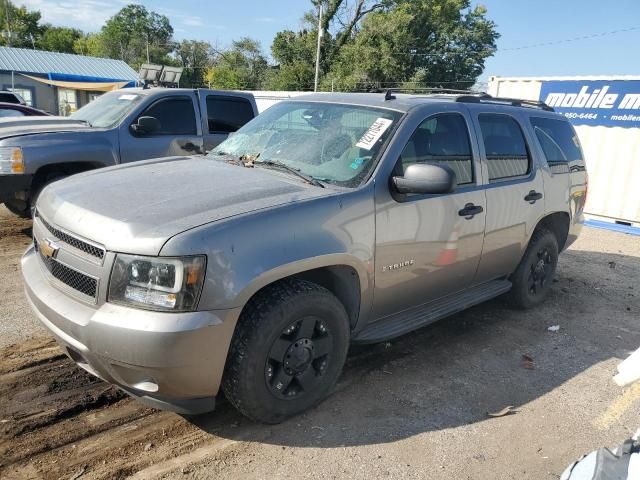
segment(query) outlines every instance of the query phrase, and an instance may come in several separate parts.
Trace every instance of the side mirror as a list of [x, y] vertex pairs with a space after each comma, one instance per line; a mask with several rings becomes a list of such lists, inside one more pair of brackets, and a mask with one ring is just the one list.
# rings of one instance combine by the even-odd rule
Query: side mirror
[[148, 135], [160, 130], [161, 126], [160, 122], [155, 117], [147, 116], [142, 116], [138, 118], [137, 123], [132, 124], [130, 128], [134, 134], [141, 135]]
[[423, 163], [425, 164], [413, 164], [408, 166], [403, 177], [393, 177], [393, 184], [396, 190], [400, 193], [407, 194], [411, 193], [418, 194], [443, 194], [453, 192], [456, 184], [456, 177], [455, 173], [450, 167], [443, 165]]

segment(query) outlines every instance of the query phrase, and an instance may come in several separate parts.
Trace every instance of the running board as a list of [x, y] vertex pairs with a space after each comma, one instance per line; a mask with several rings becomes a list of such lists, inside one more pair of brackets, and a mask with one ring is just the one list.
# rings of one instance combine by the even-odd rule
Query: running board
[[387, 340], [402, 335], [478, 304], [496, 297], [509, 291], [513, 285], [507, 280], [495, 280], [471, 288], [467, 290], [440, 299], [387, 317], [370, 324], [352, 340], [356, 343], [373, 343]]

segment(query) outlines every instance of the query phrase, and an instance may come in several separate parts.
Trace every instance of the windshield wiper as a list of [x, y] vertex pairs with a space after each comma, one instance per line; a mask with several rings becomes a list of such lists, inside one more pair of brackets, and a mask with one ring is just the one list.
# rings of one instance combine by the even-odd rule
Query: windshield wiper
[[93, 126], [90, 121], [86, 120], [82, 119], [84, 120], [79, 120], [83, 122], [88, 126], [92, 128]]
[[313, 177], [309, 175], [303, 173], [299, 170], [292, 167], [284, 163], [279, 161], [269, 160], [264, 161], [256, 161], [252, 162], [253, 166], [257, 165], [261, 165], [266, 167], [277, 168], [284, 170], [304, 180], [305, 182], [317, 187], [326, 188], [320, 181]]

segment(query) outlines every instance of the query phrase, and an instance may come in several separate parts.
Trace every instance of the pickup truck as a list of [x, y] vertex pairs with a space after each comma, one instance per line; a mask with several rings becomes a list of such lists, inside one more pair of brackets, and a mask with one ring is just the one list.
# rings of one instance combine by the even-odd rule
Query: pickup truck
[[143, 89], [138, 88], [120, 90], [107, 93], [77, 111], [67, 118], [53, 117], [42, 119], [34, 117], [0, 120], [0, 202], [17, 215], [28, 217], [42, 189], [49, 183], [83, 171], [146, 159], [178, 155], [202, 154], [210, 150], [251, 119], [258, 113], [254, 96], [246, 92], [157, 88]]
[[240, 412], [255, 420], [274, 424], [315, 405], [329, 393], [339, 376], [351, 342], [383, 342], [502, 294], [516, 308], [530, 308], [545, 302], [552, 288], [559, 253], [575, 241], [582, 227], [587, 188], [585, 164], [577, 135], [566, 119], [543, 104], [478, 95], [447, 95], [317, 94], [280, 102], [261, 114], [205, 156], [156, 159], [77, 175], [46, 187], [38, 201], [33, 226], [34, 241], [21, 260], [25, 290], [34, 311], [65, 352], [78, 365], [150, 405], [189, 414], [213, 410], [219, 389]]

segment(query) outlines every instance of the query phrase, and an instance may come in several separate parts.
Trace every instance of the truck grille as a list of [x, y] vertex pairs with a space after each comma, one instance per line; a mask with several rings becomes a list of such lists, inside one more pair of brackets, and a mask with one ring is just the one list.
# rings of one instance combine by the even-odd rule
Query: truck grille
[[103, 262], [106, 253], [105, 249], [89, 243], [65, 232], [52, 226], [36, 211], [36, 216], [47, 230], [59, 240]]
[[67, 266], [50, 257], [45, 257], [40, 251], [38, 244], [34, 241], [35, 246], [45, 267], [54, 278], [71, 288], [91, 298], [95, 299], [97, 295], [97, 291], [98, 283], [97, 279], [91, 277]]

